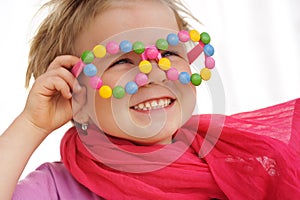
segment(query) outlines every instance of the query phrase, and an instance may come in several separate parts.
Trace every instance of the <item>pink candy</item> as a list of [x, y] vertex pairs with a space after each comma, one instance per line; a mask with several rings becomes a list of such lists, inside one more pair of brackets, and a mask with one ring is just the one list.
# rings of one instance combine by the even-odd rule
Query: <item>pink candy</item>
[[205, 60], [205, 67], [209, 69], [213, 69], [215, 66], [215, 60], [211, 57], [206, 57]]
[[106, 51], [110, 54], [116, 54], [118, 53], [120, 49], [119, 45], [115, 42], [111, 41], [112, 42], [107, 43], [106, 47]]
[[147, 48], [146, 53], [147, 58], [150, 59], [156, 59], [159, 53], [158, 49], [156, 47], [152, 46], [152, 47]]
[[167, 78], [172, 81], [174, 81], [178, 80], [179, 74], [178, 75], [178, 70], [177, 69], [172, 67], [172, 68], [169, 69], [166, 74], [167, 74]]
[[95, 76], [91, 78], [90, 77], [89, 83], [92, 88], [97, 90], [100, 89], [103, 83], [100, 77], [96, 76]]
[[143, 73], [140, 73], [136, 75], [135, 80], [136, 84], [139, 86], [143, 86], [147, 84], [148, 83], [148, 79], [147, 75]]
[[180, 41], [183, 42], [188, 42], [190, 38], [190, 35], [188, 31], [183, 30], [179, 32], [178, 35]]

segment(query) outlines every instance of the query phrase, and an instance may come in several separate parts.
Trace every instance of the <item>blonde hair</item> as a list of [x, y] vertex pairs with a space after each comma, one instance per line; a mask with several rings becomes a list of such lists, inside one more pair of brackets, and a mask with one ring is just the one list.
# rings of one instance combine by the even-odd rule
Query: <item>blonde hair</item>
[[[74, 55], [74, 42], [80, 32], [88, 25], [90, 21], [94, 19], [96, 15], [107, 8], [111, 4], [112, 0], [51, 0], [43, 6], [42, 9], [49, 8], [49, 15], [44, 19], [39, 28], [31, 43], [28, 61], [29, 61], [26, 76], [26, 81], [25, 86], [28, 87], [32, 76], [36, 78], [45, 72], [50, 64], [56, 56], [70, 54]], [[180, 0], [160, 0], [165, 3], [173, 10], [176, 17], [179, 28], [188, 30], [190, 27], [186, 20], [187, 17], [197, 20]]]

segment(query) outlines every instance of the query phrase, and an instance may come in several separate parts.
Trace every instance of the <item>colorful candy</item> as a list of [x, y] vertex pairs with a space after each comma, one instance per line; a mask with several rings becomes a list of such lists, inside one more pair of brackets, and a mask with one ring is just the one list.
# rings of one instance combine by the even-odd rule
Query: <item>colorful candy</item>
[[125, 94], [125, 89], [124, 88], [120, 86], [116, 86], [112, 91], [113, 96], [118, 99], [120, 99], [124, 97], [126, 93]]
[[179, 43], [179, 39], [178, 35], [177, 35], [173, 33], [172, 33], [167, 36], [167, 40], [168, 44], [170, 44], [172, 46], [177, 46]]
[[141, 87], [142, 86], [146, 85], [148, 82], [148, 76], [144, 73], [138, 73], [135, 78], [135, 81], [137, 85]]
[[102, 45], [98, 45], [94, 47], [93, 52], [95, 56], [95, 57], [99, 58], [103, 58], [106, 54], [106, 48]]
[[152, 70], [152, 65], [148, 60], [144, 60], [140, 62], [139, 66], [139, 70], [143, 73], [147, 74], [151, 72]]
[[194, 42], [199, 42], [200, 40], [200, 33], [196, 30], [191, 30], [190, 33], [190, 39]]
[[161, 58], [158, 63], [159, 67], [163, 70], [166, 71], [170, 69], [171, 67], [171, 63], [169, 59], [165, 57], [166, 58]]
[[84, 71], [83, 69], [85, 75], [89, 77], [92, 77], [96, 75], [97, 73], [97, 69], [95, 65], [91, 63], [89, 64], [88, 64], [84, 67]]
[[103, 86], [99, 89], [99, 94], [102, 98], [107, 99], [111, 97], [112, 95], [112, 90], [109, 86], [105, 85]]
[[202, 80], [201, 76], [199, 74], [195, 73], [191, 75], [191, 79], [190, 79], [192, 84], [195, 86], [199, 86], [201, 84]]
[[[119, 44], [113, 41], [108, 42], [106, 46], [100, 45], [95, 46], [92, 51], [84, 51], [81, 56], [81, 60], [73, 67], [71, 71], [77, 79], [82, 71], [86, 76], [90, 77], [89, 82], [91, 88], [98, 90], [100, 96], [106, 99], [112, 96], [117, 99], [121, 99], [127, 94], [132, 95], [138, 92], [138, 88], [144, 86], [149, 83], [148, 74], [151, 73], [153, 67], [151, 63], [152, 61], [156, 61], [160, 69], [165, 72], [168, 80], [173, 81], [179, 80], [180, 83], [185, 85], [190, 83], [198, 87], [204, 79], [205, 82], [211, 78], [211, 71], [209, 71], [215, 67], [215, 61], [212, 57], [214, 54], [214, 48], [210, 43], [211, 39], [209, 34], [205, 32], [200, 33], [196, 30], [187, 31], [183, 30], [177, 33], [179, 34], [172, 33], [168, 34], [166, 38], [161, 38], [155, 41], [155, 45], [148, 46], [146, 47], [144, 43], [139, 41], [132, 43], [127, 40], [123, 40]], [[121, 86], [114, 87], [113, 89], [107, 85], [103, 85], [102, 79], [97, 76], [97, 67], [92, 63], [95, 58], [102, 58], [109, 54], [114, 55], [120, 53], [128, 53], [132, 51], [140, 55], [142, 60], [138, 65], [140, 72], [135, 76], [134, 80], [127, 83], [124, 88]], [[200, 73], [195, 73], [191, 75], [187, 72], [181, 72], [179, 73], [177, 69], [171, 66], [172, 65], [170, 59], [162, 56], [160, 51], [167, 51], [170, 46], [177, 46], [180, 42], [184, 43], [189, 41], [198, 42], [197, 46], [192, 49], [190, 54], [193, 54], [194, 59], [189, 60], [191, 64], [203, 51], [205, 55], [205, 67], [201, 69]]]
[[183, 30], [179, 32], [178, 35], [180, 41], [186, 43], [184, 42], [188, 42], [190, 39], [190, 35], [188, 31]]
[[84, 51], [82, 54], [81, 59], [85, 64], [89, 64], [93, 62], [94, 58], [94, 56], [93, 52], [89, 51]]
[[180, 83], [184, 84], [184, 85], [189, 83], [190, 81], [190, 77], [189, 73], [185, 72], [181, 72], [179, 75], [179, 79]]
[[112, 42], [108, 42], [106, 46], [106, 49], [109, 54], [117, 54], [118, 53], [120, 49], [118, 44], [116, 42], [110, 41]]
[[120, 45], [120, 50], [125, 53], [128, 53], [132, 51], [133, 46], [131, 42], [127, 40], [125, 40], [121, 42]]
[[146, 56], [147, 58], [152, 60], [157, 58], [157, 57], [159, 53], [158, 49], [154, 46], [150, 46], [152, 47], [148, 47], [146, 50]]
[[172, 81], [174, 81], [178, 80], [179, 74], [178, 75], [178, 70], [177, 69], [172, 67], [173, 68], [170, 68], [167, 72], [167, 78]]
[[200, 71], [200, 75], [202, 79], [206, 81], [210, 79], [211, 77], [211, 72], [208, 68], [204, 68]]
[[200, 34], [201, 41], [205, 44], [211, 43], [210, 42], [211, 39], [208, 33], [204, 32]]
[[156, 43], [156, 47], [160, 50], [164, 50], [163, 51], [168, 49], [168, 45], [169, 47], [167, 40], [163, 39], [158, 39]]
[[145, 50], [145, 45], [141, 42], [137, 41], [139, 42], [135, 42], [133, 45], [133, 51], [138, 54], [142, 54]]
[[138, 85], [134, 82], [130, 81], [132, 82], [128, 82], [125, 87], [125, 90], [128, 94], [132, 95], [136, 93], [137, 93], [138, 89]]
[[94, 89], [98, 89], [96, 90], [100, 89], [103, 83], [101, 78], [97, 76], [94, 76], [90, 78], [89, 82], [90, 86]]
[[204, 46], [204, 50], [203, 50], [206, 56], [210, 56], [209, 57], [214, 55], [214, 49], [212, 45], [208, 44]]

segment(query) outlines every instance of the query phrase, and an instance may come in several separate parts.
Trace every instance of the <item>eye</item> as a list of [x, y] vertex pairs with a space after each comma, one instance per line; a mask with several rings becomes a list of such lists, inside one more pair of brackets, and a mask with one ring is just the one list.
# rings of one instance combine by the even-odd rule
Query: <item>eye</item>
[[162, 57], [176, 56], [180, 56], [175, 52], [171, 51], [166, 51], [161, 53]]
[[124, 58], [120, 59], [116, 61], [112, 64], [108, 67], [110, 68], [113, 67], [117, 65], [128, 64], [134, 64], [132, 60], [128, 58]]

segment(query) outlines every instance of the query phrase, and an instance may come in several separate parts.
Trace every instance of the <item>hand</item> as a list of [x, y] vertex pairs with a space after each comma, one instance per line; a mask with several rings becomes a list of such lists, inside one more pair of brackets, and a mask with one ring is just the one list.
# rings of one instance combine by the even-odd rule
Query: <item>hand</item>
[[77, 80], [72, 74], [70, 70], [80, 59], [74, 56], [65, 55], [63, 56], [59, 56], [51, 63], [46, 72], [37, 78], [30, 91], [27, 100], [24, 110], [22, 113], [29, 122], [36, 128], [40, 129], [47, 135], [53, 131], [66, 123], [72, 119], [72, 93], [80, 92], [81, 88]]

